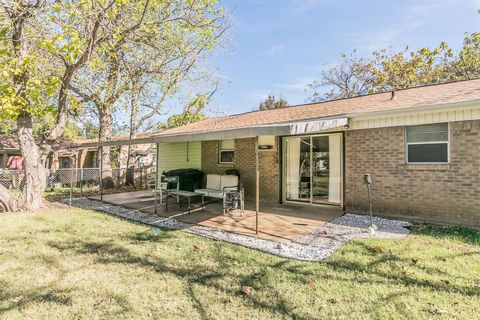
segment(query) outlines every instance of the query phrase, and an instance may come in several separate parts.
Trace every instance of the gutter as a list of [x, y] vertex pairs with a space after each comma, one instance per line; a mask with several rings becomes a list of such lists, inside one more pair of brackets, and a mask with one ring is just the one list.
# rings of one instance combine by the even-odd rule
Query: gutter
[[472, 106], [480, 106], [480, 99], [474, 99], [460, 102], [439, 104], [417, 107], [401, 108], [388, 110], [341, 114], [322, 117], [309, 118], [298, 120], [283, 122], [222, 129], [206, 131], [200, 131], [184, 133], [162, 134], [154, 136], [129, 140], [113, 140], [102, 142], [94, 142], [69, 146], [65, 148], [91, 147], [110, 146], [116, 146], [138, 144], [151, 144], [161, 142], [173, 142], [196, 141], [235, 138], [239, 138], [254, 137], [260, 135], [289, 135], [290, 125], [302, 122], [328, 120], [342, 118], [356, 119], [369, 118], [376, 116], [391, 115], [412, 112], [419, 112], [452, 108], [462, 108]]
[[470, 100], [461, 102], [451, 103], [439, 104], [417, 107], [402, 108], [387, 110], [356, 113], [352, 113], [346, 114], [346, 117], [351, 118], [369, 118], [373, 116], [377, 116], [390, 115], [400, 114], [408, 112], [420, 112], [425, 111], [440, 110], [452, 108], [462, 108], [474, 106], [480, 107], [480, 99], [476, 99], [474, 100]]

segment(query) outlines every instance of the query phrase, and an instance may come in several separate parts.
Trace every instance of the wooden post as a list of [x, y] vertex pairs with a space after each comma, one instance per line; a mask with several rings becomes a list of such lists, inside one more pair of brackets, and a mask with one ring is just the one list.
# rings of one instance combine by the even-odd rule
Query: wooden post
[[99, 181], [100, 199], [102, 202], [103, 200], [103, 163], [103, 146], [100, 146], [100, 166]]
[[83, 197], [83, 177], [84, 173], [83, 172], [83, 168], [80, 168], [80, 196]]
[[155, 184], [154, 189], [155, 201], [154, 206], [155, 204], [154, 213], [157, 214], [157, 200], [158, 176], [158, 149], [157, 152], [155, 156], [155, 171], [154, 169], [155, 177]]
[[258, 135], [256, 138], [255, 145], [255, 149], [256, 169], [256, 219], [256, 232], [257, 236], [259, 232], [259, 196], [260, 192], [259, 189], [260, 185], [259, 160], [258, 137]]

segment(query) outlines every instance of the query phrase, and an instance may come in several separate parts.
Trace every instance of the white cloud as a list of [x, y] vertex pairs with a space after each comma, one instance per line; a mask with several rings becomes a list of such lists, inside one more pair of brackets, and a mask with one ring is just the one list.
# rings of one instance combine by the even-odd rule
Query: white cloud
[[471, 6], [475, 0], [427, 0], [425, 1], [416, 3], [402, 8], [396, 16], [392, 16], [390, 24], [379, 28], [377, 31], [365, 34], [360, 36], [356, 35], [349, 35], [357, 38], [358, 46], [359, 49], [365, 49], [369, 51], [379, 49], [388, 46], [396, 38], [413, 31], [428, 23], [434, 15], [438, 14], [437, 10], [454, 7], [460, 5], [465, 5], [468, 1]]
[[268, 51], [268, 54], [271, 56], [275, 56], [284, 51], [285, 47], [286, 47], [284, 43], [282, 43], [278, 44], [272, 45]]

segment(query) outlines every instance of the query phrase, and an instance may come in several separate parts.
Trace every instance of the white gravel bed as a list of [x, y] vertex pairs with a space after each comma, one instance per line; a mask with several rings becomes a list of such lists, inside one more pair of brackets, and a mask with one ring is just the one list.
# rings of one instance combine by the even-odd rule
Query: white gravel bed
[[410, 224], [403, 221], [374, 218], [374, 224], [378, 226], [377, 232], [373, 236], [368, 232], [369, 220], [367, 216], [351, 214], [346, 214], [328, 223], [309, 234], [302, 236], [287, 244], [234, 233], [215, 228], [189, 224], [170, 218], [163, 218], [149, 213], [145, 213], [140, 211], [85, 198], [72, 199], [72, 206], [104, 212], [127, 219], [154, 226], [164, 228], [181, 230], [213, 239], [225, 241], [286, 258], [309, 261], [318, 261], [326, 259], [336, 250], [352, 239], [359, 238], [403, 238], [410, 232], [407, 228]]

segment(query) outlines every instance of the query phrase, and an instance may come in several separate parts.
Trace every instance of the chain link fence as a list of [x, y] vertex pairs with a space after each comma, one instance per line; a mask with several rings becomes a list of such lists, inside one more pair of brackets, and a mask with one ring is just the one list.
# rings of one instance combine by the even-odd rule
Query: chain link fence
[[[65, 168], [56, 170], [47, 170], [47, 188], [68, 188], [99, 187], [100, 183], [100, 168]], [[147, 189], [155, 185], [155, 169], [152, 165], [147, 167], [125, 168], [112, 168], [111, 171], [104, 170], [102, 176], [104, 179], [110, 176], [113, 182], [114, 188], [125, 186], [129, 180], [136, 187], [140, 189]], [[25, 182], [25, 175], [24, 171], [18, 170], [0, 169], [0, 184], [10, 190], [21, 190]]]
[[0, 184], [4, 186], [6, 188], [10, 190], [20, 190], [23, 188], [25, 181], [24, 177], [25, 177], [24, 171], [16, 170], [4, 169], [0, 169]]

